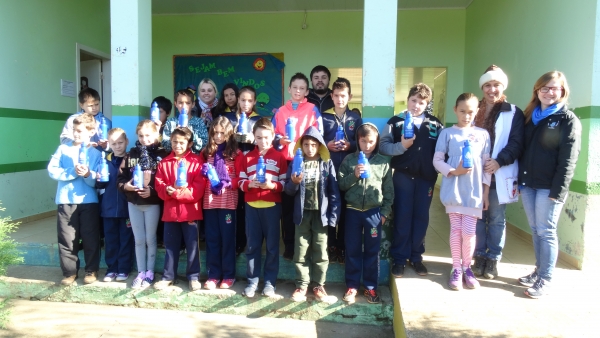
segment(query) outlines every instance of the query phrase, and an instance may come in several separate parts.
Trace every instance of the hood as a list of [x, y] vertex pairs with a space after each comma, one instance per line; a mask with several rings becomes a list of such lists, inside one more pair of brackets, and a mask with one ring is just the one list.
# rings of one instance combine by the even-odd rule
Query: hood
[[376, 125], [372, 123], [368, 122], [365, 122], [359, 126], [356, 130], [355, 135], [355, 139], [357, 147], [356, 153], [360, 152], [359, 137], [359, 132], [361, 128], [368, 125], [372, 127], [376, 130], [377, 134], [377, 139], [376, 146], [373, 152], [373, 154], [378, 154], [379, 152], [380, 138], [380, 134], [378, 129]]
[[[303, 136], [310, 136], [318, 140], [320, 144], [318, 152], [320, 156], [324, 161], [328, 161], [330, 158], [330, 154], [325, 142], [321, 134], [316, 127], [311, 126], [304, 132]], [[295, 155], [297, 149], [301, 149], [301, 144], [300, 139], [296, 143], [293, 150]]]

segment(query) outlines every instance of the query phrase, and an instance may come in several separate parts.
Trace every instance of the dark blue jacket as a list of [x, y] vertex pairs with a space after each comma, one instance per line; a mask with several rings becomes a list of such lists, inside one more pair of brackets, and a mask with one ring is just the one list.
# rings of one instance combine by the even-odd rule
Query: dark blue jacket
[[338, 119], [333, 108], [321, 113], [323, 124], [323, 138], [326, 144], [335, 139], [335, 136], [340, 122], [343, 122], [345, 137], [350, 144], [350, 148], [345, 151], [335, 152], [330, 152], [331, 159], [335, 167], [336, 171], [338, 171], [343, 159], [349, 154], [356, 152], [357, 148], [355, 132], [362, 123], [362, 119], [358, 113], [352, 111], [347, 108], [345, 113], [341, 120]]
[[109, 153], [106, 157], [109, 170], [109, 182], [96, 182], [96, 188], [105, 190], [100, 203], [101, 213], [101, 217], [108, 218], [129, 218], [128, 209], [128, 203], [125, 195], [118, 189], [117, 182], [117, 177], [119, 173], [119, 168], [123, 160], [123, 157], [114, 156], [114, 153]]
[[[341, 199], [337, 181], [337, 176], [333, 163], [329, 157], [329, 152], [321, 135], [317, 128], [312, 126], [308, 128], [304, 134], [312, 137], [318, 140], [321, 144], [319, 148], [319, 152], [321, 160], [318, 186], [319, 196], [318, 194], [319, 206], [323, 226], [330, 226], [335, 227], [339, 218], [341, 205]], [[293, 220], [296, 225], [301, 224], [304, 210], [305, 190], [305, 183], [304, 178], [300, 184], [295, 184], [291, 179], [293, 165], [288, 166], [284, 190], [287, 194], [295, 197], [293, 216]], [[294, 152], [301, 147], [301, 142], [297, 142]]]

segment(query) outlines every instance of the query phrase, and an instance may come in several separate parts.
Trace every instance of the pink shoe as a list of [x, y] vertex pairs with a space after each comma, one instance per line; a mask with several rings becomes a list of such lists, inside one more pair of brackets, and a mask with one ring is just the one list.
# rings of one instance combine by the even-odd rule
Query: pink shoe
[[462, 269], [460, 268], [453, 268], [451, 272], [450, 277], [448, 283], [448, 287], [453, 290], [458, 290], [456, 291], [462, 290]]
[[232, 287], [236, 280], [234, 279], [225, 279], [221, 282], [220, 287], [222, 289], [228, 289]]

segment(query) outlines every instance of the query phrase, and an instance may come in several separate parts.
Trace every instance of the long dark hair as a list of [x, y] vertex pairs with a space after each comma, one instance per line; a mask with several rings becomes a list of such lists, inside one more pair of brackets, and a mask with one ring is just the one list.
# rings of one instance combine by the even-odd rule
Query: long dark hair
[[[229, 89], [233, 89], [235, 93], [236, 99], [239, 98], [239, 90], [237, 86], [233, 83], [228, 83], [223, 86], [223, 87], [220, 93], [219, 99], [217, 104], [212, 110], [213, 119], [215, 119], [219, 116], [223, 115], [228, 106], [225, 101], [225, 96], [224, 94], [225, 90]], [[237, 104], [236, 102], [236, 106], [237, 108]]]
[[208, 145], [203, 149], [203, 154], [206, 160], [210, 155], [214, 155], [217, 150], [218, 145], [214, 142], [215, 126], [220, 126], [224, 131], [224, 136], [226, 140], [226, 144], [225, 148], [223, 152], [223, 156], [232, 160], [236, 157], [238, 148], [238, 144], [233, 135], [234, 132], [233, 127], [229, 119], [224, 116], [219, 116], [213, 120], [209, 127], [209, 136]]

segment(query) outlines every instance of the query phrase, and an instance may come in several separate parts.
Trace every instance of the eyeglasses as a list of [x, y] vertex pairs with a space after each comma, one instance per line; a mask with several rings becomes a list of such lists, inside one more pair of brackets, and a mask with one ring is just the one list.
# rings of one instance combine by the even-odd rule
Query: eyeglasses
[[545, 87], [542, 87], [538, 90], [542, 93], [547, 93], [550, 91], [552, 91], [554, 93], [558, 93], [563, 91], [563, 87], [549, 87], [543, 86]]

